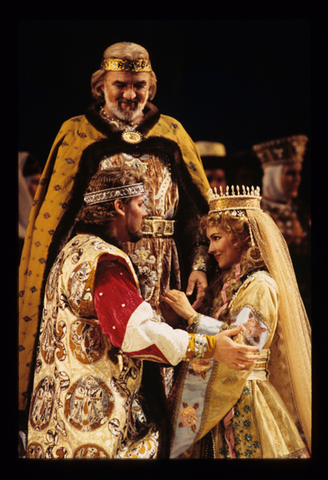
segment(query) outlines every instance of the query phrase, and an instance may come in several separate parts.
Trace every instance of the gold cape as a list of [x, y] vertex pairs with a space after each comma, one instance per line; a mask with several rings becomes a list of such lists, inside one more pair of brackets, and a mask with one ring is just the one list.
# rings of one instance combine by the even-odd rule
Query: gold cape
[[[86, 148], [94, 143], [106, 139], [106, 134], [92, 125], [85, 115], [80, 115], [72, 118], [64, 122], [53, 144], [47, 161], [33, 202], [19, 269], [19, 410], [26, 409], [28, 402], [28, 389], [34, 348], [43, 301], [41, 297], [45, 280], [45, 271], [49, 247], [57, 227], [64, 213], [71, 196], [75, 176], [78, 172], [80, 158]], [[172, 117], [159, 115], [158, 120], [149, 130], [143, 133], [144, 138], [168, 139], [176, 145], [180, 151], [183, 161], [186, 166], [193, 184], [205, 199], [209, 186], [196, 146], [180, 123]]]

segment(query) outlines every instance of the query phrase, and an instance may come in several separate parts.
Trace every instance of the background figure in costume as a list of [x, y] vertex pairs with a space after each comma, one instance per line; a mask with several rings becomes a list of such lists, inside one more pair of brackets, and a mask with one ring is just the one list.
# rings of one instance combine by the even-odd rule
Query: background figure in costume
[[301, 294], [309, 317], [311, 316], [311, 219], [309, 206], [304, 204], [299, 195], [303, 164], [308, 138], [304, 135], [295, 135], [271, 141], [252, 146], [254, 151], [260, 161], [263, 170], [262, 189], [262, 209], [272, 217], [286, 240], [293, 263]]
[[18, 225], [19, 241], [19, 258], [22, 250], [30, 213], [38, 184], [41, 177], [42, 169], [40, 164], [37, 158], [28, 152], [18, 152], [18, 175], [19, 197], [19, 221]]
[[[158, 304], [161, 293], [172, 287], [186, 289], [190, 272], [188, 292], [197, 291], [199, 298], [203, 295], [207, 281], [205, 272], [207, 255], [200, 234], [194, 228], [191, 236], [187, 228], [192, 218], [196, 218], [207, 211], [206, 192], [209, 186], [196, 147], [180, 123], [172, 117], [161, 114], [151, 102], [156, 92], [156, 76], [152, 69], [148, 53], [143, 47], [132, 43], [122, 42], [111, 46], [105, 51], [100, 69], [93, 74], [91, 79], [92, 101], [85, 114], [74, 117], [64, 122], [54, 142], [44, 169], [31, 212], [20, 265], [19, 284], [19, 409], [26, 412], [30, 399], [31, 373], [34, 361], [35, 338], [40, 320], [46, 278], [59, 252], [69, 238], [74, 225], [74, 220], [82, 204], [84, 192], [92, 176], [100, 169], [110, 169], [119, 165], [133, 166], [146, 173], [153, 183], [145, 202], [148, 215], [144, 228], [144, 238], [136, 244], [126, 242], [125, 249], [139, 269], [142, 294], [159, 313]], [[164, 387], [159, 379], [157, 388], [150, 388], [150, 396]], [[158, 408], [162, 401], [154, 398], [150, 403]]]
[[247, 345], [256, 345], [261, 353], [257, 363], [247, 371], [234, 370], [212, 360], [192, 360], [189, 367], [181, 368], [179, 375], [172, 392], [171, 458], [307, 458], [311, 447], [311, 353], [310, 326], [298, 288], [286, 242], [271, 217], [261, 210], [259, 189], [241, 192], [238, 187], [225, 195], [209, 192], [209, 214], [202, 219], [202, 224], [209, 241], [209, 253], [214, 256], [218, 264], [218, 275], [207, 291], [198, 313], [193, 309], [184, 293], [176, 291], [168, 292], [163, 298], [179, 315], [188, 320], [190, 332], [212, 334], [241, 324], [244, 329], [234, 340]]
[[209, 141], [197, 141], [195, 143], [203, 164], [206, 176], [212, 189], [217, 188], [218, 190], [221, 186], [224, 192], [229, 181], [229, 163], [226, 158], [226, 151], [225, 146], [221, 143]]
[[[33, 155], [28, 152], [23, 151], [18, 153], [18, 196], [19, 200], [18, 217], [18, 237], [19, 241], [18, 246], [18, 262], [19, 262], [21, 255], [31, 210], [38, 183], [41, 177], [42, 169], [38, 159]], [[26, 438], [27, 434], [26, 415], [23, 411], [20, 411], [19, 418], [19, 432], [18, 445], [19, 457], [25, 458], [26, 452]]]
[[[196, 336], [181, 330], [173, 330], [140, 296], [138, 290], [139, 283], [132, 262], [122, 248], [122, 241], [137, 242], [142, 236], [141, 228], [143, 219], [147, 214], [145, 208], [145, 176], [135, 168], [116, 168], [98, 172], [92, 178], [84, 198], [85, 204], [79, 212], [72, 239], [67, 243], [59, 254], [50, 272], [46, 286], [42, 319], [39, 333], [33, 392], [30, 410], [27, 454], [28, 458], [156, 458], [163, 455], [165, 441], [148, 412], [140, 387], [144, 359], [176, 365], [183, 359], [193, 358], [196, 353]], [[224, 359], [227, 336], [202, 336], [207, 358]]]

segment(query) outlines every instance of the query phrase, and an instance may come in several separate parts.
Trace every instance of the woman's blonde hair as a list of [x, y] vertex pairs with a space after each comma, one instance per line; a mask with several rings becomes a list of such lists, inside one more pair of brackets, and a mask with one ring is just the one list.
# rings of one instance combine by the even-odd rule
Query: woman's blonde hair
[[203, 231], [210, 227], [217, 226], [221, 228], [228, 233], [231, 242], [233, 246], [240, 254], [239, 271], [237, 275], [237, 264], [233, 265], [228, 271], [223, 271], [213, 283], [212, 286], [207, 288], [200, 311], [204, 314], [214, 316], [219, 309], [223, 306], [224, 301], [219, 293], [226, 282], [228, 284], [225, 291], [228, 302], [225, 309], [223, 309], [220, 315], [220, 320], [228, 321], [229, 317], [229, 313], [228, 304], [234, 294], [243, 282], [243, 277], [250, 274], [259, 268], [265, 268], [265, 264], [261, 258], [255, 259], [246, 253], [253, 249], [248, 220], [246, 216], [234, 216], [228, 211], [219, 214], [215, 213], [211, 213], [204, 216], [201, 220], [200, 226]]
[[[149, 53], [145, 48], [135, 43], [129, 42], [120, 42], [112, 45], [104, 51], [103, 58], [119, 58], [136, 61], [136, 60], [143, 59], [149, 60]], [[104, 95], [101, 87], [104, 85], [105, 79], [109, 71], [100, 69], [92, 74], [91, 81], [91, 89], [92, 97], [98, 101], [104, 101]], [[149, 100], [153, 99], [157, 90], [157, 81], [155, 73], [151, 70], [150, 75], [150, 79]]]

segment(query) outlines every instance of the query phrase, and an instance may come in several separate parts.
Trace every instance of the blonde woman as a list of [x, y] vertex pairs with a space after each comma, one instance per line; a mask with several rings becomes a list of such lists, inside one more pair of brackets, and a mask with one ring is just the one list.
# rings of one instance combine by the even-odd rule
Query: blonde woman
[[[240, 193], [239, 189], [226, 195], [209, 192], [209, 214], [203, 217], [201, 224], [209, 241], [209, 253], [214, 256], [218, 264], [218, 274], [212, 285], [208, 288], [198, 313], [193, 309], [184, 293], [174, 290], [167, 293], [163, 300], [188, 322], [188, 331], [199, 335], [199, 358], [189, 362], [185, 362], [180, 370], [171, 396], [172, 412], [171, 458], [308, 458], [311, 447], [311, 410], [310, 327], [298, 289], [286, 242], [271, 218], [261, 210], [259, 189]], [[237, 340], [243, 344], [259, 346], [260, 360], [248, 370], [237, 370], [203, 357], [202, 335], [221, 331], [243, 324], [243, 329]]]

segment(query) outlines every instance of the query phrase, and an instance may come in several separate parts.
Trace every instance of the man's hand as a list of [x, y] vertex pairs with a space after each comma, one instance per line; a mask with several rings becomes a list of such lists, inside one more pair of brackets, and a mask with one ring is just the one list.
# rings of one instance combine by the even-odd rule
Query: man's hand
[[199, 271], [192, 271], [189, 277], [186, 291], [186, 295], [189, 296], [194, 292], [195, 285], [197, 289], [197, 293], [195, 301], [192, 306], [195, 310], [201, 305], [201, 301], [205, 294], [205, 290], [208, 284], [207, 279], [206, 273]]
[[233, 341], [230, 337], [237, 335], [242, 329], [242, 325], [230, 330], [226, 330], [215, 335], [216, 341], [216, 347], [213, 356], [214, 360], [225, 364], [232, 368], [239, 370], [244, 370], [249, 368], [259, 359], [259, 355], [254, 354], [259, 351], [256, 346], [250, 346], [237, 343]]
[[180, 322], [181, 324], [181, 319], [179, 315], [173, 310], [173, 308], [169, 306], [167, 302], [161, 301], [159, 305], [160, 307], [161, 313], [165, 320], [167, 324], [168, 324], [173, 328], [179, 328]]

